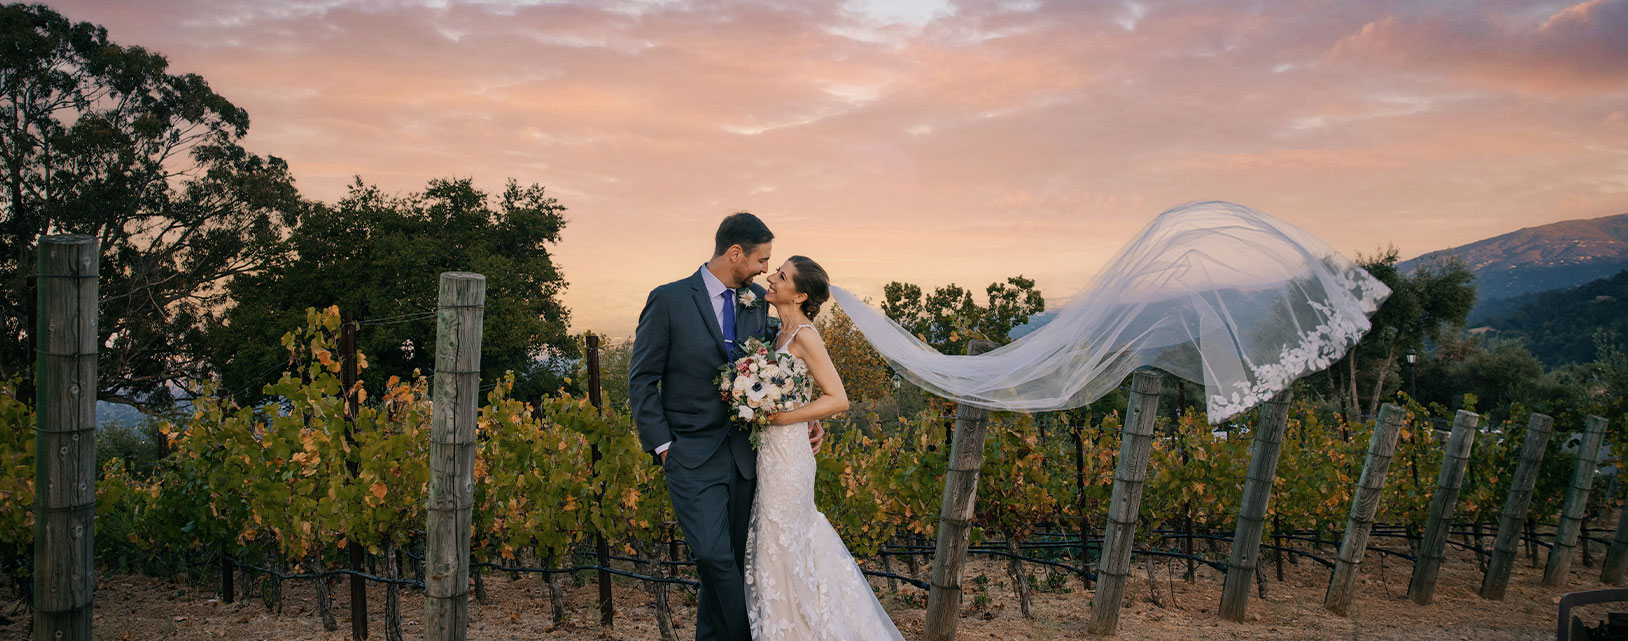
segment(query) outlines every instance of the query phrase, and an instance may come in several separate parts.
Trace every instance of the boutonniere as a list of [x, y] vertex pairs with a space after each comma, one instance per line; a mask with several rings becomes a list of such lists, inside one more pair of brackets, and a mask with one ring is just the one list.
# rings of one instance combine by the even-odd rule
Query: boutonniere
[[737, 289], [737, 301], [740, 306], [745, 309], [752, 309], [762, 304], [762, 300], [750, 286], [744, 286]]

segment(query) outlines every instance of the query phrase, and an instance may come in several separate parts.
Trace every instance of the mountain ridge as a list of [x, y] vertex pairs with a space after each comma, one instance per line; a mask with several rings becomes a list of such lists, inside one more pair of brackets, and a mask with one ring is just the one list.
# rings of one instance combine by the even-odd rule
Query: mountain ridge
[[1497, 301], [1539, 292], [1576, 286], [1610, 276], [1628, 267], [1628, 213], [1595, 218], [1563, 221], [1524, 228], [1458, 246], [1426, 253], [1397, 265], [1402, 271], [1409, 272], [1423, 264], [1449, 255], [1463, 258], [1475, 274], [1478, 287], [1477, 309], [1471, 313], [1472, 320], [1484, 318]]

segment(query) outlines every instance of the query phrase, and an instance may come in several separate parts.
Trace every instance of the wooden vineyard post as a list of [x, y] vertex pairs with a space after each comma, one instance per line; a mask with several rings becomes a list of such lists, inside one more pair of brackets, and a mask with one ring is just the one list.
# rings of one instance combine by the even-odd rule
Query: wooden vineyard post
[[[1090, 566], [1089, 541], [1089, 521], [1085, 514], [1086, 492], [1086, 486], [1084, 460], [1085, 455], [1084, 438], [1084, 431], [1090, 422], [1089, 417], [1086, 421], [1072, 429], [1073, 441], [1075, 447], [1076, 483], [1078, 495], [1079, 520], [1078, 529], [1080, 540], [1080, 562], [1081, 570], [1089, 570]], [[1087, 589], [1094, 589], [1094, 582], [1082, 574], [1082, 578]]]
[[479, 379], [485, 280], [482, 275], [463, 272], [445, 272], [440, 277], [431, 440], [425, 590], [425, 628], [428, 641], [464, 641], [467, 636], [468, 610], [468, 573], [477, 407], [479, 402]]
[[1373, 522], [1405, 412], [1402, 408], [1387, 402], [1382, 407], [1376, 422], [1363, 469], [1354, 497], [1345, 532], [1324, 602], [1325, 609], [1340, 616], [1346, 616], [1354, 596], [1353, 592]]
[[[1620, 583], [1628, 567], [1628, 504], [1619, 511], [1619, 518], [1616, 530], [1602, 566], [1601, 581], [1609, 585], [1616, 585]], [[1620, 471], [1625, 460], [1619, 453], [1617, 466]]]
[[1244, 621], [1251, 587], [1259, 561], [1260, 544], [1286, 423], [1291, 392], [1285, 390], [1261, 405], [1259, 421], [1254, 435], [1250, 460], [1219, 610], [1222, 619]]
[[221, 582], [222, 603], [230, 604], [235, 602], [235, 588], [234, 567], [231, 560], [223, 555], [218, 562]]
[[1606, 419], [1590, 415], [1586, 420], [1584, 433], [1577, 452], [1577, 461], [1572, 480], [1568, 487], [1555, 537], [1555, 542], [1550, 551], [1542, 583], [1546, 587], [1555, 587], [1564, 584], [1571, 565], [1578, 539], [1578, 535], [1598, 462], [1598, 454], [1607, 424]]
[[1479, 415], [1459, 409], [1456, 415], [1433, 496], [1425, 533], [1421, 541], [1409, 588], [1410, 598], [1419, 605], [1429, 605], [1432, 600], [1435, 586], [1443, 559], [1449, 531], [1463, 481], [1469, 454], [1475, 438]]
[[1087, 631], [1094, 635], [1112, 635], [1116, 633], [1125, 588], [1129, 579], [1134, 532], [1144, 485], [1160, 393], [1162, 389], [1163, 376], [1151, 371], [1139, 371], [1133, 377], [1107, 519], [1104, 525], [1104, 536], [1099, 558], [1097, 589], [1091, 603], [1091, 616]]
[[82, 235], [42, 236], [37, 246], [36, 423], [34, 606], [34, 638], [38, 641], [91, 641], [95, 567], [93, 541], [96, 473], [95, 438], [95, 407], [98, 395], [97, 348], [99, 248], [95, 237]]
[[1542, 460], [1552, 433], [1552, 419], [1547, 415], [1535, 413], [1530, 416], [1528, 428], [1506, 502], [1500, 516], [1500, 522], [1486, 572], [1479, 593], [1482, 598], [1499, 601], [1504, 597], [1509, 577], [1518, 554], [1518, 548]]
[[[341, 311], [341, 381], [345, 405], [346, 428], [345, 437], [352, 450], [346, 461], [347, 467], [353, 479], [357, 475], [359, 467], [358, 457], [360, 450], [355, 439], [356, 421], [358, 410], [357, 384], [359, 377], [359, 366], [356, 343], [357, 319], [355, 311], [347, 309]], [[350, 586], [350, 605], [353, 641], [361, 641], [368, 638], [366, 581], [361, 576], [352, 574], [349, 578]], [[352, 538], [346, 545], [351, 569], [360, 572], [365, 571], [365, 552], [363, 547]]]
[[[970, 529], [975, 510], [978, 476], [983, 461], [989, 411], [962, 403], [958, 406], [945, 480], [937, 542], [930, 575], [930, 585], [925, 620], [925, 638], [929, 641], [948, 641], [954, 638], [961, 599], [961, 573], [969, 543]], [[976, 339], [968, 342], [967, 355], [974, 355], [989, 351], [997, 346], [991, 341]]]
[[[600, 624], [605, 627], [612, 627], [614, 623], [614, 606], [612, 598], [611, 574], [607, 570], [610, 564], [608, 543], [602, 533], [595, 533], [596, 561], [599, 567], [597, 574], [601, 619]], [[597, 410], [602, 412], [602, 395], [600, 381], [599, 336], [590, 333], [586, 338], [586, 363], [588, 372], [588, 394], [590, 402]], [[597, 445], [591, 445], [591, 463], [597, 468], [602, 456]], [[602, 503], [603, 496], [595, 496], [596, 503]]]

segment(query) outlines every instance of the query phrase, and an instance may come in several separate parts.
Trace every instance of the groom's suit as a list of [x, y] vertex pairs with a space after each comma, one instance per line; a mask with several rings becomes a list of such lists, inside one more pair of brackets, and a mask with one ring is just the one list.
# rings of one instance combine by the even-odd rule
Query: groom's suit
[[[723, 331], [702, 273], [704, 266], [690, 277], [655, 288], [640, 315], [630, 364], [628, 393], [643, 450], [652, 452], [667, 444], [665, 469], [670, 498], [696, 562], [701, 582], [696, 638], [700, 641], [747, 641], [750, 637], [744, 587], [745, 542], [756, 484], [756, 455], [746, 434], [733, 425], [714, 379], [727, 361]], [[752, 337], [771, 337], [766, 303], [747, 308], [735, 302], [734, 315], [737, 345]], [[761, 302], [764, 290], [754, 283], [751, 288]]]

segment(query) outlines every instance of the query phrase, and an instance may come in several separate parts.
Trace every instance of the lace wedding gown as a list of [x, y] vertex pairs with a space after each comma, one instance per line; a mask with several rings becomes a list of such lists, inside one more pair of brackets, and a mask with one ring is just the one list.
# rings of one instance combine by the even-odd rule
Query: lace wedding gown
[[[812, 640], [875, 641], [902, 638], [841, 539], [814, 502], [815, 460], [809, 446], [806, 423], [764, 427], [757, 459], [758, 485], [746, 541], [745, 584], [751, 633], [755, 641]], [[801, 325], [793, 330], [792, 339], [798, 331], [812, 325]]]

